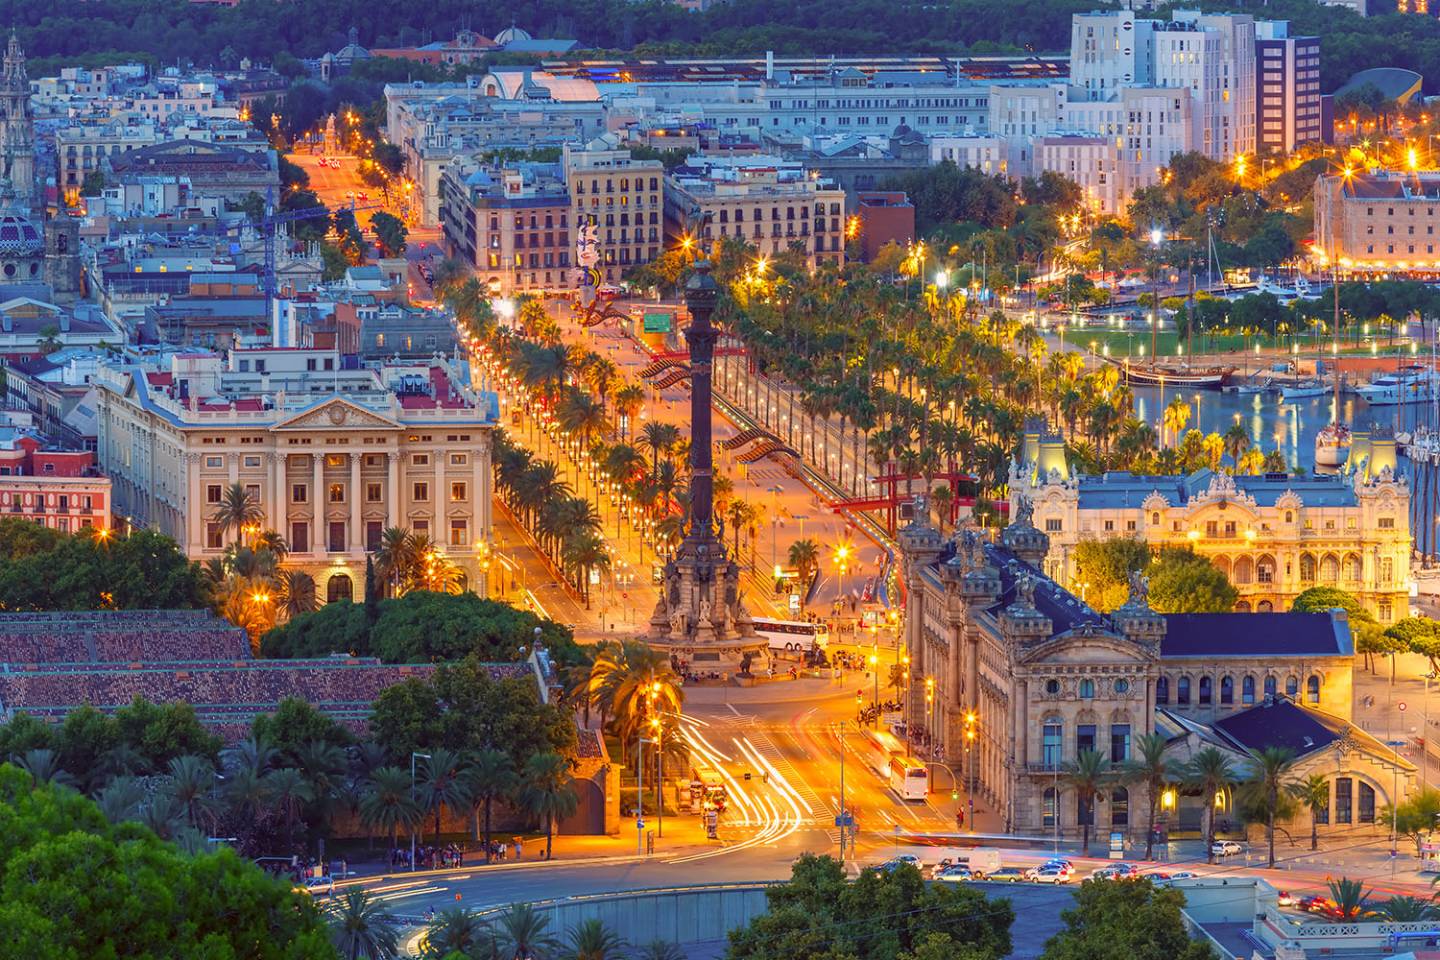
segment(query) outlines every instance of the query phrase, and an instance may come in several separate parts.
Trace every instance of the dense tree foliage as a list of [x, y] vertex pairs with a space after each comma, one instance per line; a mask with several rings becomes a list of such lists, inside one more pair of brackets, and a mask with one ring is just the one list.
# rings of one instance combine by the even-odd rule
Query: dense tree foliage
[[51, 960], [83, 957], [212, 958], [216, 960], [328, 960], [336, 956], [313, 905], [291, 892], [287, 883], [267, 876], [226, 849], [187, 855], [137, 824], [110, 825], [95, 803], [64, 786], [37, 783], [24, 770], [0, 765], [0, 929], [6, 930], [6, 955]]
[[499, 601], [479, 597], [472, 593], [450, 594], [418, 590], [397, 598], [384, 600], [373, 606], [378, 614], [372, 623], [365, 604], [331, 603], [310, 614], [301, 615], [263, 635], [260, 654], [272, 658], [307, 658], [339, 653], [378, 657], [386, 662], [407, 663], [458, 660], [473, 654], [484, 661], [503, 662], [519, 659], [522, 646], [528, 651], [534, 642], [534, 629], [541, 628], [541, 639], [559, 661], [570, 662], [576, 649], [570, 629]]
[[573, 747], [576, 734], [572, 711], [540, 702], [534, 677], [494, 680], [483, 666], [472, 659], [439, 668], [429, 679], [414, 678], [386, 689], [376, 702], [369, 728], [375, 740], [396, 757], [407, 757], [411, 751], [441, 748], [469, 755], [497, 749], [511, 757], [517, 770], [533, 755], [544, 752], [566, 752]]
[[786, 960], [801, 956], [818, 960], [902, 960], [911, 956], [964, 958], [968, 960], [997, 960], [1011, 952], [1010, 928], [1015, 916], [1009, 900], [988, 898], [975, 888], [959, 884], [927, 884], [915, 868], [906, 865], [892, 871], [864, 870], [856, 881], [847, 880], [843, 866], [828, 856], [803, 855], [793, 864], [791, 880], [766, 889], [768, 911], [730, 934], [727, 960]]
[[1163, 613], [1225, 613], [1234, 609], [1238, 594], [1225, 575], [1208, 560], [1188, 548], [1171, 548], [1160, 551], [1146, 570], [1150, 581], [1150, 602], [1154, 609]]
[[1157, 888], [1146, 878], [1132, 880], [1085, 881], [1075, 892], [1075, 906], [1061, 913], [1066, 927], [1046, 942], [1042, 960], [1100, 960], [1123, 957], [1132, 960], [1212, 960], [1214, 953], [1209, 945], [1190, 937], [1180, 911], [1185, 901], [1183, 892], [1173, 888]]
[[172, 539], [146, 529], [124, 537], [115, 535], [99, 536], [89, 530], [69, 535], [25, 520], [7, 518], [0, 521], [0, 610], [61, 610], [195, 608], [208, 606], [207, 592], [198, 566], [188, 561]]

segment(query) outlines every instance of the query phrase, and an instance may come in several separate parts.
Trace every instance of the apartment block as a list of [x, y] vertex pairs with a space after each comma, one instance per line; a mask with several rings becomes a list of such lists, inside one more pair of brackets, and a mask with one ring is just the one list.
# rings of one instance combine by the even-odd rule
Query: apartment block
[[570, 195], [571, 223], [577, 226], [586, 221], [598, 227], [601, 262], [598, 267], [605, 282], [618, 283], [627, 267], [650, 262], [662, 253], [664, 238], [664, 166], [659, 160], [635, 160], [627, 149], [618, 148], [608, 140], [602, 139], [584, 147], [565, 147], [564, 168]]
[[469, 264], [496, 295], [510, 296], [519, 293], [553, 293], [574, 288], [571, 266], [571, 199], [562, 165], [525, 163], [503, 166], [487, 166], [470, 159], [452, 163], [441, 178], [440, 220], [445, 251]]

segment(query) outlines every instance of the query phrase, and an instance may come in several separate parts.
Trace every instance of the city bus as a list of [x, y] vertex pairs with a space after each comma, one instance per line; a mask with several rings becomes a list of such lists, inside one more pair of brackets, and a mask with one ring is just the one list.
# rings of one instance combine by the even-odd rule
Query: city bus
[[904, 743], [891, 732], [866, 728], [865, 737], [869, 750], [872, 769], [904, 800], [926, 800], [928, 793], [928, 771], [923, 761], [909, 755]]
[[829, 641], [828, 629], [825, 624], [805, 621], [791, 621], [756, 617], [754, 621], [756, 634], [766, 639], [772, 652], [796, 653], [803, 654], [825, 649]]

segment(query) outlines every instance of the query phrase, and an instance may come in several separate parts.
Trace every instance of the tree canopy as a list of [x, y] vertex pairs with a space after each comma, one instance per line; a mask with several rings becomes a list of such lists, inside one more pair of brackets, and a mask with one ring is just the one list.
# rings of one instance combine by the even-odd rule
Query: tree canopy
[[1008, 899], [989, 899], [977, 889], [958, 884], [927, 884], [913, 867], [904, 866], [892, 871], [864, 870], [858, 880], [848, 881], [842, 865], [828, 856], [804, 854], [793, 864], [791, 880], [766, 889], [768, 910], [744, 927], [731, 932], [727, 960], [788, 960], [797, 956], [825, 960], [907, 960], [912, 957], [960, 957], [969, 960], [997, 960], [1010, 952], [1014, 912]]
[[487, 750], [499, 750], [510, 756], [519, 769], [530, 756], [543, 752], [569, 753], [576, 737], [572, 713], [553, 704], [541, 704], [533, 676], [495, 680], [484, 665], [469, 659], [441, 667], [428, 679], [412, 678], [385, 690], [377, 700], [368, 726], [374, 739], [396, 757], [406, 757], [413, 751], [440, 747], [472, 755]]
[[502, 602], [467, 593], [455, 594], [419, 590], [375, 604], [378, 615], [372, 624], [363, 603], [331, 603], [270, 630], [261, 638], [261, 654], [268, 658], [307, 658], [339, 653], [377, 657], [392, 664], [459, 660], [471, 655], [492, 663], [521, 659], [520, 649], [533, 647], [535, 628], [540, 628], [542, 641], [560, 663], [572, 662], [578, 651], [569, 628]]
[[1133, 879], [1086, 881], [1075, 892], [1075, 906], [1062, 912], [1065, 927], [1046, 943], [1040, 960], [1106, 960], [1110, 958], [1133, 960], [1214, 960], [1210, 945], [1190, 938], [1181, 914], [1185, 900], [1182, 892], [1173, 888], [1157, 888], [1147, 878]]
[[1147, 544], [1136, 538], [1117, 537], [1107, 540], [1084, 540], [1076, 545], [1072, 556], [1075, 567], [1075, 574], [1071, 587], [1073, 592], [1082, 593], [1087, 603], [1093, 608], [1102, 612], [1112, 611], [1124, 603], [1129, 595], [1129, 573], [1145, 570], [1151, 560], [1151, 552]]
[[186, 559], [174, 541], [154, 531], [142, 530], [125, 537], [112, 534], [101, 537], [88, 530], [69, 535], [25, 520], [10, 518], [0, 520], [0, 610], [60, 610], [196, 608], [208, 607], [208, 595], [198, 566]]
[[1206, 559], [1188, 548], [1171, 548], [1160, 551], [1148, 568], [1150, 583], [1150, 603], [1156, 611], [1164, 613], [1213, 613], [1228, 612], [1234, 609], [1238, 593], [1222, 572]]
[[68, 960], [80, 957], [210, 958], [216, 960], [331, 960], [336, 956], [313, 904], [293, 894], [286, 882], [269, 877], [227, 848], [188, 856], [137, 824], [109, 825], [95, 803], [65, 787], [35, 784], [30, 775], [10, 765], [0, 766], [0, 928], [6, 931], [6, 954], [42, 960]]

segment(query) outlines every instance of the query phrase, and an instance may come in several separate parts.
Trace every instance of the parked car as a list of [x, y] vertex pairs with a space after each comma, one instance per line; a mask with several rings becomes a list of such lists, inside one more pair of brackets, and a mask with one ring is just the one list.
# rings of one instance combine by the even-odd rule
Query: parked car
[[1236, 855], [1244, 852], [1242, 847], [1238, 842], [1226, 840], [1227, 841], [1215, 841], [1212, 845], [1211, 850], [1212, 854], [1222, 857]]
[[1102, 866], [1091, 872], [1091, 878], [1132, 878], [1138, 875], [1139, 869], [1133, 864], [1121, 862]]
[[967, 867], [954, 865], [942, 869], [934, 877], [936, 881], [953, 883], [970, 881], [984, 878], [972, 873]]
[[1057, 884], [1068, 883], [1073, 873], [1068, 867], [1056, 865], [1046, 865], [1041, 867], [1033, 868], [1025, 875], [1030, 882]]
[[1019, 868], [1006, 866], [994, 871], [986, 875], [985, 880], [993, 882], [1007, 882], [1011, 883], [1022, 882], [1027, 879], [1025, 875]]

